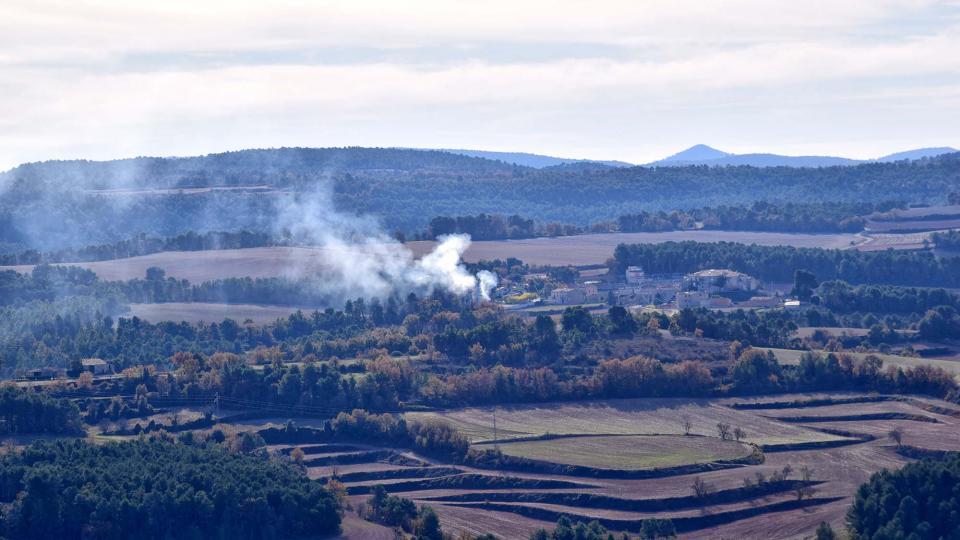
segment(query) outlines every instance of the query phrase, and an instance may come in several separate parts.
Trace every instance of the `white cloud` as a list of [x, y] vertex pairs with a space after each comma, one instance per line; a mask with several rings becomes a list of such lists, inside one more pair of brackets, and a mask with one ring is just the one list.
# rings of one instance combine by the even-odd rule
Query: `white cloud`
[[[956, 3], [852, 1], [846, 2], [544, 2], [345, 2], [219, 3], [8, 2], [0, 10], [0, 169], [27, 160], [66, 157], [106, 158], [134, 154], [187, 154], [251, 146], [342, 144], [496, 148], [643, 161], [700, 141], [735, 150], [815, 150], [877, 154], [907, 146], [960, 144], [952, 129], [960, 114], [944, 108], [956, 104], [960, 82], [960, 8]], [[886, 115], [901, 125], [877, 126], [877, 115]], [[792, 131], [776, 129], [776, 119], [790, 118]], [[523, 61], [522, 51], [536, 46], [537, 57]]]

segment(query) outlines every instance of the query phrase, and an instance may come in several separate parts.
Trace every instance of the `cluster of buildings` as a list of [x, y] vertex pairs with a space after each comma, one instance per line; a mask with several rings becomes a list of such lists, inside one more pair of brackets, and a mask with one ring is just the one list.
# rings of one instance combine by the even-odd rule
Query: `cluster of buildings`
[[[722, 269], [709, 269], [700, 271], [684, 276], [681, 285], [681, 291], [677, 294], [676, 303], [678, 308], [692, 308], [696, 307], [719, 308], [734, 307], [733, 296], [743, 296], [752, 294], [760, 289], [760, 283], [754, 278], [744, 273]], [[751, 301], [760, 302], [762, 297], [750, 297]]]
[[688, 274], [648, 274], [639, 266], [628, 266], [621, 277], [609, 273], [572, 284], [564, 284], [551, 288], [551, 278], [543, 273], [525, 275], [511, 290], [501, 290], [497, 296], [505, 303], [512, 305], [515, 310], [542, 304], [561, 306], [599, 304], [630, 306], [655, 306], [667, 308], [708, 308], [712, 309], [735, 308], [771, 309], [776, 308], [799, 309], [799, 302], [785, 299], [779, 294], [764, 293], [761, 282], [748, 274], [727, 269], [708, 269]]
[[[68, 374], [66, 369], [50, 367], [42, 367], [29, 370], [22, 374], [21, 379], [34, 380], [51, 380], [55, 379], [66, 378]], [[111, 375], [113, 372], [112, 366], [104, 360], [97, 358], [88, 358], [80, 360], [80, 373], [84, 372], [88, 372], [96, 376]]]
[[744, 273], [726, 269], [708, 269], [684, 275], [647, 275], [640, 266], [629, 266], [625, 271], [622, 281], [610, 279], [602, 280], [589, 280], [577, 285], [560, 287], [552, 290], [545, 302], [556, 305], [573, 305], [599, 303], [628, 306], [642, 305], [671, 306], [678, 308], [778, 308], [799, 309], [798, 301], [784, 300], [780, 295], [765, 295], [761, 293], [762, 285], [756, 278]]

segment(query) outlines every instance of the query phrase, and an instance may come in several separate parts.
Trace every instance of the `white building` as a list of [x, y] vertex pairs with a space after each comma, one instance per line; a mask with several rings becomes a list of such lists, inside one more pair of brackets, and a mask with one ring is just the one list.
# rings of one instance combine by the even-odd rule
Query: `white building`
[[628, 266], [625, 272], [625, 277], [628, 284], [634, 285], [638, 285], [643, 282], [645, 278], [645, 274], [641, 266]]
[[712, 294], [742, 291], [747, 292], [759, 289], [759, 281], [747, 274], [725, 269], [707, 269], [685, 276], [683, 280], [683, 288], [687, 290], [694, 290]]

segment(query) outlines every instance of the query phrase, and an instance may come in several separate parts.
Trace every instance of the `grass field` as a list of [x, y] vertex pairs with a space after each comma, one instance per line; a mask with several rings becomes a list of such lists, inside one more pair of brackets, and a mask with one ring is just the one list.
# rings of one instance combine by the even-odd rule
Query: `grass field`
[[[960, 377], [960, 362], [942, 359], [911, 357], [877, 353], [872, 353], [883, 360], [884, 366], [896, 366], [904, 369], [924, 365], [932, 366], [941, 368], [957, 377]], [[797, 365], [802, 355], [808, 351], [771, 348], [760, 348], [760, 349], [773, 351], [780, 363], [787, 365]], [[860, 360], [869, 353], [862, 353], [848, 352]]]
[[[497, 436], [500, 440], [551, 434], [556, 435], [574, 434], [627, 435], [683, 434], [680, 418], [688, 416], [692, 424], [691, 433], [716, 437], [718, 421], [746, 430], [745, 441], [760, 444], [774, 444], [834, 440], [838, 437], [775, 421], [753, 414], [729, 408], [708, 400], [672, 399], [625, 399], [584, 402], [497, 407]], [[409, 419], [440, 418], [452, 424], [475, 442], [493, 440], [493, 408], [467, 408], [437, 412], [405, 413]]]
[[159, 304], [131, 304], [129, 313], [123, 315], [129, 317], [135, 316], [150, 322], [169, 321], [185, 321], [193, 323], [201, 321], [208, 322], [219, 322], [226, 318], [230, 318], [241, 323], [248, 319], [259, 324], [272, 322], [276, 319], [286, 317], [297, 310], [297, 308], [280, 306], [266, 306], [246, 304], [185, 303], [161, 303]]
[[690, 437], [679, 435], [650, 435], [646, 436], [605, 436], [577, 437], [503, 443], [497, 446], [506, 455], [564, 464], [608, 469], [637, 470], [672, 467], [683, 465], [741, 458], [751, 454], [750, 446], [733, 441], [724, 441], [714, 437]]

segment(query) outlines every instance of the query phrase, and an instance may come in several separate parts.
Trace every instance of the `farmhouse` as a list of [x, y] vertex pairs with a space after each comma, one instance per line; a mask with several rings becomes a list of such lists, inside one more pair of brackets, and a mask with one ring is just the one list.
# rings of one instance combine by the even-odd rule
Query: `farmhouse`
[[747, 274], [725, 269], [709, 269], [696, 272], [685, 276], [683, 280], [683, 289], [701, 291], [708, 294], [715, 294], [727, 292], [747, 292], [759, 289], [759, 281]]
[[569, 305], [578, 304], [583, 304], [586, 300], [585, 290], [580, 288], [565, 288], [554, 289], [548, 297], [548, 301], [553, 304]]
[[93, 373], [95, 375], [103, 375], [111, 373], [111, 369], [109, 364], [103, 360], [98, 358], [89, 358], [81, 360], [83, 370]]

